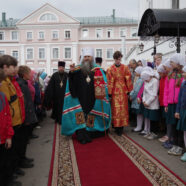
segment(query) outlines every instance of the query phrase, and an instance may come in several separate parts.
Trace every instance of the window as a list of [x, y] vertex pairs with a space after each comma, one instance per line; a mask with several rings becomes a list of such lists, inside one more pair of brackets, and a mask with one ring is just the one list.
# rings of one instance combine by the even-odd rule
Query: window
[[53, 73], [57, 72], [59, 70], [57, 69], [53, 69]]
[[26, 53], [27, 51], [27, 56], [26, 54], [27, 60], [32, 60], [33, 58], [33, 48], [27, 48]]
[[48, 13], [45, 14], [40, 17], [40, 21], [56, 21], [57, 19], [57, 18], [54, 14]]
[[82, 29], [82, 38], [88, 38], [88, 30], [89, 29], [86, 28]]
[[4, 50], [0, 50], [0, 55], [4, 55], [5, 53], [5, 51]]
[[179, 9], [179, 0], [172, 0], [172, 9]]
[[112, 59], [113, 57], [113, 49], [107, 49], [107, 59]]
[[17, 50], [13, 50], [12, 52], [12, 56], [18, 60], [18, 51]]
[[18, 40], [18, 32], [17, 31], [13, 31], [12, 30], [11, 35], [12, 40]]
[[4, 32], [0, 31], [0, 40], [4, 40]]
[[52, 49], [53, 55], [53, 59], [59, 59], [59, 48], [54, 48]]
[[52, 34], [52, 39], [58, 39], [59, 37], [59, 31], [53, 31]]
[[96, 57], [101, 57], [102, 59], [102, 49], [96, 49]]
[[113, 29], [108, 29], [107, 32], [107, 38], [113, 38]]
[[65, 59], [70, 59], [71, 57], [71, 48], [70, 47], [66, 47], [65, 50]]
[[45, 59], [45, 48], [39, 48], [39, 59]]
[[65, 39], [70, 39], [71, 37], [71, 35], [70, 30], [66, 30], [65, 33]]
[[137, 37], [137, 28], [132, 28], [131, 31], [131, 37]]
[[42, 39], [40, 40], [44, 39], [44, 33], [45, 32], [41, 31], [39, 33], [39, 39]]
[[96, 29], [96, 38], [102, 38], [103, 36], [103, 30], [101, 29]]
[[127, 36], [126, 28], [121, 28], [120, 31], [120, 37]]
[[27, 40], [32, 40], [32, 32], [27, 32]]

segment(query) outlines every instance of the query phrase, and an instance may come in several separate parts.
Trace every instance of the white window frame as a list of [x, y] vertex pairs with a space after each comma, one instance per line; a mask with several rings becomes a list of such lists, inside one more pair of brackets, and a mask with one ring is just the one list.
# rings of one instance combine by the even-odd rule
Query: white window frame
[[123, 27], [119, 29], [119, 37], [124, 37], [122, 36], [121, 35], [121, 30], [124, 29], [125, 29], [125, 33], [126, 33], [125, 37], [127, 37], [127, 28], [125, 27]]
[[[43, 12], [38, 18], [38, 22], [59, 22], [59, 17], [57, 16], [58, 15], [53, 12], [47, 11], [45, 12]], [[56, 18], [56, 20], [41, 20], [41, 17], [45, 14], [53, 14]]]
[[[56, 46], [52, 47], [52, 52], [51, 50], [52, 54], [51, 55], [53, 60], [60, 59], [60, 47], [58, 46], [54, 47]], [[54, 48], [58, 48], [58, 58], [54, 58], [53, 54], [53, 50]]]
[[[18, 41], [18, 31], [16, 30], [12, 30], [10, 33], [10, 37], [12, 41]], [[17, 39], [13, 39], [12, 34], [13, 32], [17, 32]]]
[[[3, 56], [4, 55], [6, 54], [6, 50], [3, 49], [3, 50], [0, 49], [0, 51], [2, 51], [4, 52]], [[0, 55], [1, 55], [1, 54], [0, 53]]]
[[[52, 40], [58, 40], [59, 38], [59, 30], [52, 30], [51, 32], [51, 36]], [[53, 38], [53, 32], [57, 32], [58, 33], [58, 37], [57, 38]]]
[[96, 50], [102, 50], [102, 54], [101, 58], [103, 58], [103, 48], [96, 48], [95, 50], [95, 56], [98, 57], [97, 55], [97, 51]]
[[130, 36], [131, 38], [137, 38], [138, 36], [137, 35], [135, 36], [136, 37], [132, 36], [132, 29], [136, 29], [137, 32], [136, 33], [138, 32], [137, 27], [131, 27], [130, 30]]
[[[26, 36], [26, 40], [31, 41], [29, 40], [33, 40], [33, 31], [26, 31]], [[28, 32], [32, 33], [32, 38], [28, 38], [27, 35], [28, 37], [27, 33], [30, 33]]]
[[19, 60], [19, 50], [17, 49], [12, 49], [11, 52], [11, 56], [15, 58], [13, 55], [13, 52], [16, 51], [18, 52], [18, 55], [16, 59]]
[[[114, 29], [112, 28], [107, 28], [106, 37], [109, 39], [113, 39], [114, 35]], [[113, 30], [111, 31], [111, 35], [112, 36], [108, 37], [108, 32], [109, 30]]]
[[[95, 35], [96, 39], [104, 39], [103, 38], [103, 28], [95, 28]], [[99, 38], [97, 36], [97, 30], [101, 30], [102, 32], [102, 36]]]
[[3, 35], [3, 39], [1, 40], [0, 41], [4, 41], [5, 39], [5, 31], [0, 30], [1, 33], [2, 31]]
[[[64, 49], [64, 59], [66, 59], [71, 60], [72, 58], [72, 46], [65, 46]], [[65, 55], [65, 49], [67, 48], [71, 48], [71, 58], [66, 58]]]
[[[89, 28], [82, 28], [81, 31], [81, 38], [84, 39], [88, 39], [89, 37]], [[83, 37], [83, 29], [87, 29], [88, 32], [87, 37]]]
[[[45, 38], [45, 32], [44, 30], [40, 30], [38, 33], [38, 40], [44, 40]], [[40, 32], [43, 32], [43, 36], [44, 36], [43, 38], [40, 38]]]
[[[38, 60], [46, 60], [46, 48], [44, 47], [38, 47]], [[40, 58], [39, 53], [39, 49], [44, 49], [44, 58]]]
[[[106, 59], [109, 60], [113, 60], [114, 49], [115, 48], [107, 48], [106, 51]], [[108, 59], [107, 55], [107, 51], [110, 49], [112, 49], [113, 51], [113, 53], [110, 59], [109, 57]]]
[[[34, 60], [34, 47], [26, 47], [26, 60]], [[28, 49], [32, 49], [33, 51], [33, 58], [32, 59], [28, 59], [27, 51]]]
[[[64, 32], [64, 38], [68, 40], [69, 39], [71, 39], [72, 34], [71, 33], [72, 33], [71, 29], [65, 29]], [[66, 35], [66, 31], [70, 31], [70, 37], [71, 38], [67, 38]]]

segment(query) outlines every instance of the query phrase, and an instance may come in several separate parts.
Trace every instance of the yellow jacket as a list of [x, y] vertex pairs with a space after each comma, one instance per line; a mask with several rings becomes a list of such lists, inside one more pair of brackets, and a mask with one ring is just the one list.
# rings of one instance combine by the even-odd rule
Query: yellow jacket
[[3, 81], [2, 80], [2, 85], [0, 87], [0, 91], [3, 92], [6, 96], [9, 103], [11, 116], [12, 118], [12, 125], [15, 126], [20, 125], [22, 124], [22, 120], [21, 109], [18, 97], [17, 98], [16, 90], [14, 86], [8, 77]]

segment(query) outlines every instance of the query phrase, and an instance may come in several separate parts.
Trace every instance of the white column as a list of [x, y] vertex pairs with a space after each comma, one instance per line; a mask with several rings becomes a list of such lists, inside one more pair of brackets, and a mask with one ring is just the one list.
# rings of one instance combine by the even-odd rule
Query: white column
[[77, 44], [73, 44], [72, 47], [72, 62], [76, 64], [74, 65], [77, 65], [79, 61], [78, 62], [77, 49]]
[[20, 63], [21, 65], [25, 65], [25, 54], [24, 45], [21, 45], [21, 46], [20, 50], [21, 48], [20, 53]]
[[124, 36], [122, 36], [122, 52], [123, 56], [122, 60], [122, 64], [126, 64], [125, 58], [126, 56], [126, 37]]
[[51, 53], [50, 46], [48, 43], [46, 46], [46, 71], [48, 75], [51, 75]]

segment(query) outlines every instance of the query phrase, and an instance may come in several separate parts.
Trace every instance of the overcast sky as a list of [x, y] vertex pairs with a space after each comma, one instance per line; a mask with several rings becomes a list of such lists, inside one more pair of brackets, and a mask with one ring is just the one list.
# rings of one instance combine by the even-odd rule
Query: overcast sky
[[[112, 9], [116, 9], [116, 16], [119, 17], [132, 17], [137, 18], [138, 16], [138, 0], [0, 0], [0, 8], [1, 12], [0, 13], [5, 12], [6, 12], [6, 18], [11, 18], [9, 17], [21, 19], [28, 15], [37, 9], [41, 7], [44, 3], [49, 3], [60, 10], [74, 17], [91, 16], [110, 16], [112, 13]], [[1, 15], [0, 18], [1, 20]]]

